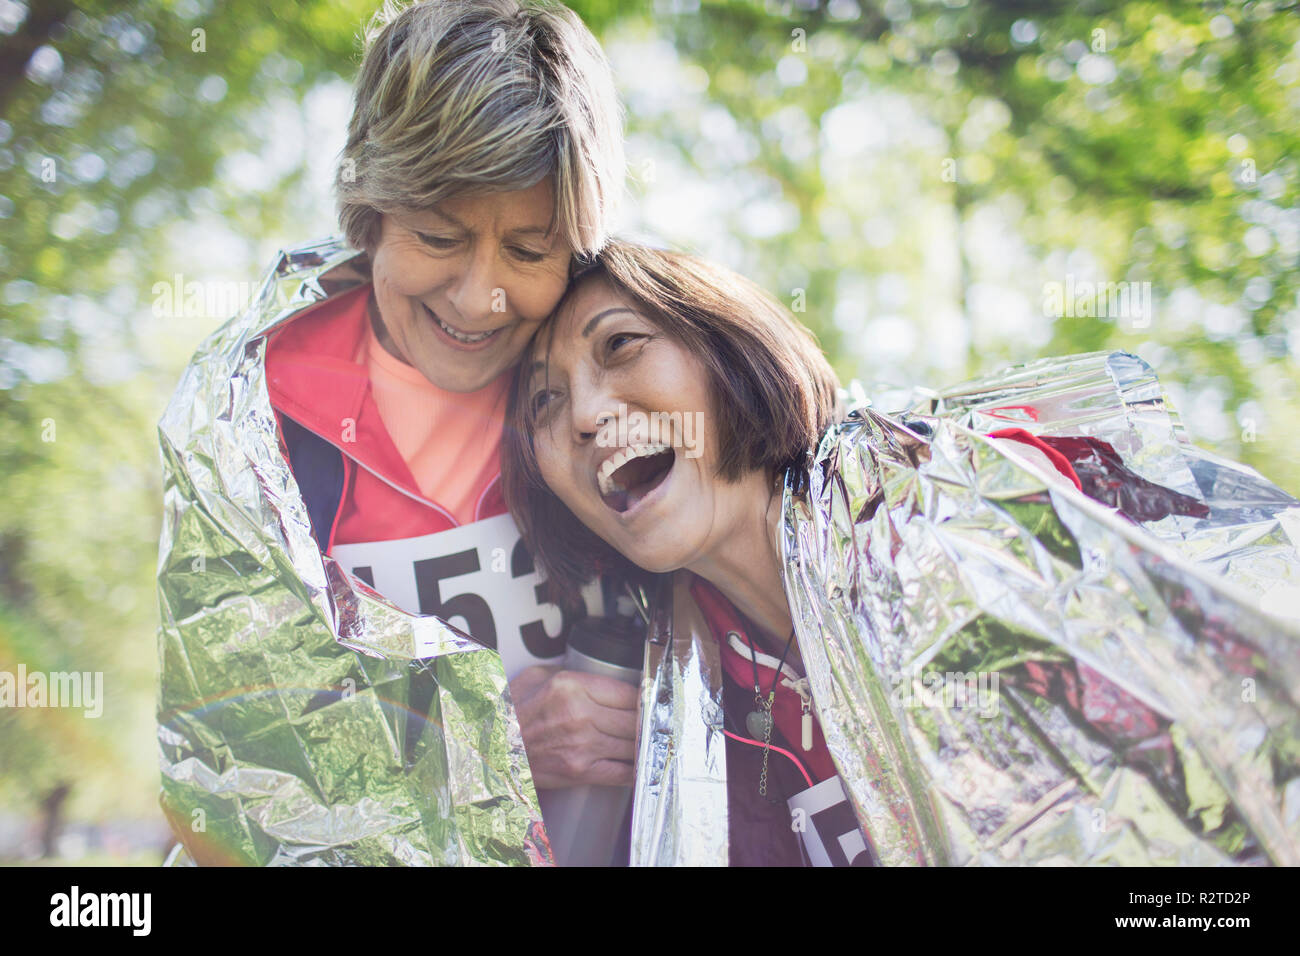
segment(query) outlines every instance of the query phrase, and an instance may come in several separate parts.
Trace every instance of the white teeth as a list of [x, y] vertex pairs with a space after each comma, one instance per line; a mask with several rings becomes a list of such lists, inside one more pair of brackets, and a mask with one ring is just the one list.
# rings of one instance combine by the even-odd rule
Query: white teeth
[[615, 472], [624, 465], [635, 458], [651, 456], [669, 451], [669, 446], [661, 444], [628, 447], [617, 452], [604, 462], [598, 472], [598, 487], [602, 495], [610, 495], [617, 491], [622, 491], [626, 490], [617, 482], [612, 477]]
[[434, 313], [428, 310], [441, 329], [458, 341], [468, 344], [478, 343], [483, 341], [499, 332], [500, 328], [481, 333], [471, 335], [460, 331], [450, 326]]

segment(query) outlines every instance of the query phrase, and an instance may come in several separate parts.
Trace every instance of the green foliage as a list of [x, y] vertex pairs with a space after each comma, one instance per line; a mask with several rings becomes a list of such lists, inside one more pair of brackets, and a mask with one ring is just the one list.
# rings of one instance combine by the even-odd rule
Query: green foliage
[[[0, 793], [7, 808], [33, 814], [44, 794], [61, 782], [72, 782], [73, 815], [155, 814], [158, 783], [152, 713], [156, 603], [153, 578], [159, 532], [161, 489], [154, 425], [184, 359], [171, 330], [150, 313], [147, 297], [156, 282], [170, 279], [167, 224], [211, 215], [227, 217], [252, 236], [281, 234], [289, 213], [284, 204], [300, 170], [265, 183], [258, 203], [241, 205], [210, 188], [225, 157], [266, 143], [249, 120], [266, 102], [287, 95], [293, 99], [339, 72], [350, 74], [370, 5], [229, 2], [120, 5], [49, 0], [35, 6], [18, 30], [0, 38], [1, 165], [8, 167], [0, 191], [7, 223], [0, 249], [0, 285], [5, 305], [0, 341], [0, 634], [0, 669], [103, 671], [107, 704], [99, 720], [57, 710], [0, 711]], [[39, 72], [26, 64], [41, 45], [58, 51], [56, 63]], [[183, 348], [192, 348], [198, 336], [190, 330]]]
[[[1300, 168], [1300, 22], [1293, 2], [1244, 4], [903, 2], [850, 2], [825, 4], [705, 2], [697, 12], [660, 19], [677, 49], [703, 68], [709, 98], [725, 108], [753, 154], [722, 174], [706, 148], [707, 131], [669, 121], [658, 128], [701, 177], [730, 183], [751, 175], [798, 211], [791, 227], [753, 238], [743, 262], [774, 290], [806, 289], [809, 322], [845, 373], [935, 383], [1042, 355], [1116, 348], [1134, 349], [1154, 364], [1191, 419], [1193, 438], [1256, 466], [1291, 491], [1300, 488], [1300, 458], [1287, 432], [1300, 379], [1294, 359], [1300, 336]], [[1068, 281], [1151, 283], [1155, 313], [1142, 319], [1045, 314], [1045, 288]], [[898, 325], [872, 321], [884, 311], [923, 331], [912, 348], [872, 354]], [[955, 335], [966, 346], [959, 362], [934, 357]], [[857, 138], [841, 118], [846, 114], [870, 128]], [[905, 104], [905, 126], [877, 129], [897, 115]], [[938, 311], [960, 316], [959, 322], [935, 327]], [[889, 224], [886, 241], [871, 241], [880, 222]], [[951, 278], [933, 264], [940, 257], [953, 264]]]

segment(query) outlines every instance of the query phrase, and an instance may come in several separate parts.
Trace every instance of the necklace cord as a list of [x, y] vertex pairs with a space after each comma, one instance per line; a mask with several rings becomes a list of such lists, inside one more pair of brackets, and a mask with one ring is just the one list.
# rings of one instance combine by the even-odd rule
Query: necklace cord
[[[785, 663], [787, 659], [795, 638], [795, 630], [793, 627], [782, 655], [778, 664], [770, 693], [770, 696], [774, 696], [776, 688], [779, 683]], [[756, 657], [754, 657], [754, 663], [756, 668]]]
[[[782, 675], [784, 666], [787, 660], [795, 638], [795, 631], [793, 628], [787, 641], [782, 655], [778, 663], [769, 696], [773, 695]], [[755, 693], [761, 696], [760, 683], [756, 653], [753, 639], [748, 639], [747, 641], [751, 654], [751, 662], [753, 670]]]
[[755, 685], [755, 703], [765, 718], [763, 723], [764, 733], [762, 763], [758, 791], [761, 797], [767, 799], [768, 758], [771, 748], [771, 736], [774, 724], [772, 709], [776, 690], [781, 678], [785, 663], [795, 638], [795, 629], [793, 626], [782, 655], [778, 663], [770, 691], [765, 699], [761, 696], [761, 688], [757, 668], [757, 655], [752, 638], [749, 642]]

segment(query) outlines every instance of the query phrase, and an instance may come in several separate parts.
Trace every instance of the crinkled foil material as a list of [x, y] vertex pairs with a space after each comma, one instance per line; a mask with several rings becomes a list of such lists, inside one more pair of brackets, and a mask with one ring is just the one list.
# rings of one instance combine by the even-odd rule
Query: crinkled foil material
[[[1300, 554], [1300, 503], [1252, 470], [1191, 446], [1152, 369], [1134, 355], [1116, 352], [1042, 360], [941, 392], [918, 392], [893, 415], [862, 407], [824, 436], [806, 471], [786, 477], [780, 538], [787, 591], [819, 721], [870, 846], [881, 865], [1213, 865], [1300, 862]], [[721, 685], [692, 643], [678, 664], [659, 664], [644, 700], [633, 861], [675, 862], [673, 841], [726, 830], [725, 812], [713, 802], [704, 821], [685, 798], [667, 813], [643, 771], [706, 741]], [[1135, 478], [1177, 494], [1197, 507], [1140, 521], [1056, 481], [1013, 444], [985, 436], [1010, 426], [1041, 436], [1082, 436], [1108, 442]], [[671, 699], [691, 706], [690, 714], [651, 713]], [[713, 842], [709, 862], [726, 864], [725, 847]]]
[[688, 575], [662, 577], [652, 601], [653, 614], [648, 635], [642, 685], [630, 866], [724, 866], [728, 863], [727, 802], [722, 700], [722, 673], [718, 647], [690, 594]]
[[249, 309], [204, 341], [183, 377], [159, 425], [164, 474], [164, 515], [158, 572], [160, 605], [158, 729], [164, 810], [189, 859], [202, 864], [279, 865], [460, 865], [549, 864], [552, 860], [500, 656], [438, 619], [403, 613], [320, 553], [293, 476], [283, 456], [265, 382], [264, 355], [268, 333], [325, 299], [367, 281], [354, 251], [336, 239], [284, 252]]
[[[825, 435], [809, 472], [786, 482], [782, 539], [786, 584], [819, 719], [866, 834], [882, 864], [1300, 864], [1300, 608], [1286, 600], [1300, 573], [1294, 522], [1298, 502], [1252, 471], [1191, 446], [1150, 367], [1131, 354], [1100, 353], [1038, 362], [923, 399], [906, 413], [888, 416], [863, 407]], [[1203, 502], [1204, 516], [1172, 515], [1141, 523], [1043, 475], [1031, 461], [984, 435], [1008, 425], [1047, 435], [1087, 435], [1110, 443], [1135, 475]]]

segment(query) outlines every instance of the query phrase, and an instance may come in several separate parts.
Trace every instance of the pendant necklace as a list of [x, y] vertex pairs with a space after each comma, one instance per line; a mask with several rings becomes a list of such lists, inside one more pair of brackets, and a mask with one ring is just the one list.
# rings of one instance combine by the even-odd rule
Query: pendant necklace
[[759, 796], [767, 797], [768, 762], [771, 736], [774, 722], [772, 711], [776, 688], [782, 676], [782, 671], [795, 637], [795, 630], [792, 628], [773, 680], [771, 688], [765, 698], [762, 694], [753, 640], [749, 642], [754, 679], [754, 708], [747, 716], [745, 721], [747, 730], [754, 739], [762, 739], [763, 745], [762, 768], [759, 782]]

